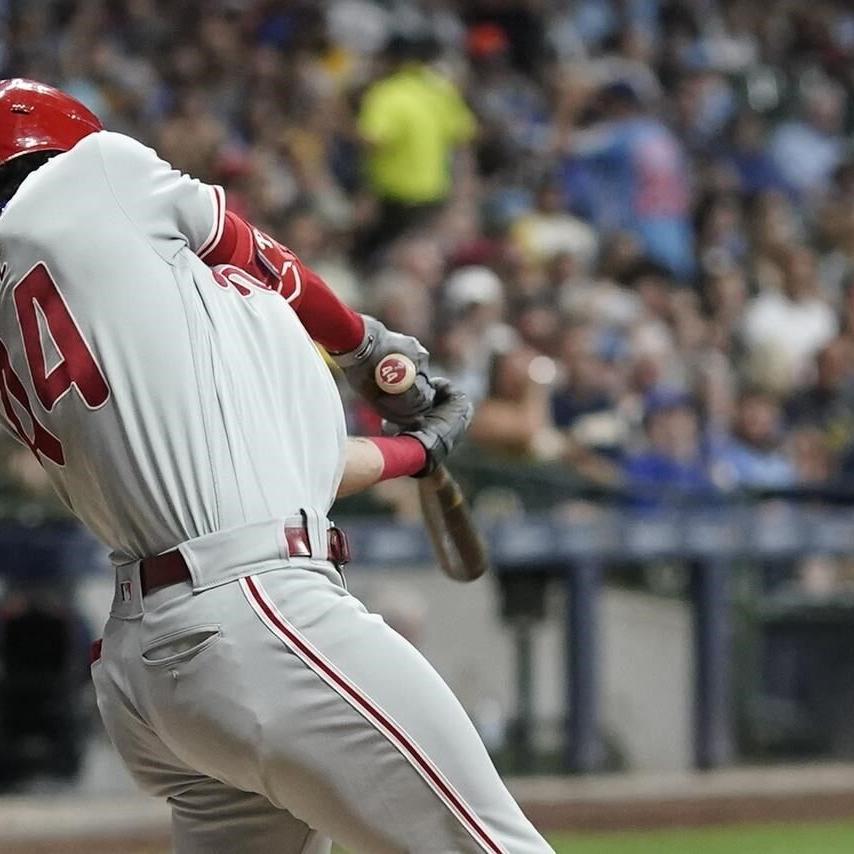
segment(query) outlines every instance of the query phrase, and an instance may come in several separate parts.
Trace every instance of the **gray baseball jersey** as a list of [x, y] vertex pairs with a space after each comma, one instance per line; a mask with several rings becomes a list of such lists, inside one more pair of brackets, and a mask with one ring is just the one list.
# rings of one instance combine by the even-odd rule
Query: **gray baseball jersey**
[[36, 452], [61, 497], [78, 517], [123, 559], [154, 554], [192, 537], [258, 520], [286, 516], [303, 505], [328, 511], [343, 468], [344, 419], [340, 400], [329, 371], [290, 306], [278, 293], [260, 288], [244, 277], [215, 276], [200, 258], [221, 233], [224, 211], [223, 191], [180, 174], [143, 145], [125, 136], [104, 131], [90, 136], [28, 177], [0, 217], [0, 354], [2, 411], [7, 425]]
[[[92, 669], [99, 709], [110, 737], [139, 785], [172, 805], [175, 851], [186, 854], [328, 854], [332, 837], [356, 853], [489, 851], [493, 854], [537, 854], [550, 850], [509, 796], [458, 701], [420, 654], [348, 593], [337, 570], [326, 560], [328, 512], [343, 470], [345, 433], [341, 404], [329, 372], [288, 302], [302, 285], [294, 273], [280, 292], [269, 291], [234, 267], [208, 268], [203, 259], [222, 233], [223, 191], [183, 176], [135, 140], [100, 131], [29, 175], [0, 217], [0, 412], [7, 428], [36, 454], [68, 507], [113, 550], [117, 585], [100, 655]], [[192, 578], [142, 595], [139, 560], [178, 546]], [[314, 559], [290, 557], [284, 525], [306, 525]]]

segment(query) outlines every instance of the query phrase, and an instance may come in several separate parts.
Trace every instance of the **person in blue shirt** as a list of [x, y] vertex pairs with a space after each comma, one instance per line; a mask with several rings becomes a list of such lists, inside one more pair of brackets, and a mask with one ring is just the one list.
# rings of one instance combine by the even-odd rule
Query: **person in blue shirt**
[[797, 472], [794, 464], [782, 448], [782, 431], [783, 423], [780, 405], [774, 396], [759, 389], [747, 389], [739, 396], [733, 427], [733, 434], [719, 443], [711, 452], [712, 464], [717, 481], [725, 488], [740, 489], [784, 489], [797, 485]]
[[728, 130], [728, 143], [725, 147], [722, 157], [723, 163], [730, 167], [738, 180], [740, 191], [749, 197], [768, 190], [789, 190], [782, 173], [770, 152], [766, 126], [762, 117], [754, 111], [744, 110], [735, 117]]
[[696, 496], [711, 495], [715, 489], [706, 467], [702, 451], [698, 416], [690, 397], [682, 392], [666, 389], [651, 392], [646, 399], [644, 419], [645, 445], [640, 450], [626, 455], [622, 469], [625, 489], [629, 492], [631, 502], [637, 506], [654, 507], [670, 498], [678, 499], [690, 495]]
[[597, 101], [599, 119], [588, 129], [576, 132], [569, 140], [569, 152], [562, 169], [568, 195], [581, 212], [590, 217], [597, 227], [607, 232], [628, 231], [640, 239], [648, 256], [666, 266], [680, 279], [689, 279], [694, 273], [693, 234], [690, 217], [690, 184], [685, 156], [681, 144], [663, 123], [646, 113], [640, 98], [629, 83], [618, 82], [601, 89]]

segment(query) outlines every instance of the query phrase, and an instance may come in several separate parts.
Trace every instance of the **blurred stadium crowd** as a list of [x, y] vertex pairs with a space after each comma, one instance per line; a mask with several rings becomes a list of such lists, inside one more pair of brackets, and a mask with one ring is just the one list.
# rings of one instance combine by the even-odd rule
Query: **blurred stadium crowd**
[[[460, 382], [479, 404], [471, 440], [490, 452], [549, 463], [597, 485], [712, 491], [837, 485], [854, 475], [854, 10], [846, 0], [474, 0], [181, 0], [29, 0], [6, 10], [0, 43], [4, 76], [27, 76], [58, 84], [88, 104], [110, 128], [141, 138], [179, 168], [225, 186], [232, 207], [291, 246], [351, 303], [424, 340], [442, 371]], [[351, 401], [348, 414], [354, 430], [374, 430], [370, 416]]]

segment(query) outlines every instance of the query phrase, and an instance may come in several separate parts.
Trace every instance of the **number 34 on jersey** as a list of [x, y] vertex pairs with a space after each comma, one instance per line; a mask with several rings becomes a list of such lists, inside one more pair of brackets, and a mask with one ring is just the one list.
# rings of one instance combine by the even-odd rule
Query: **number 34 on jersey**
[[[110, 396], [110, 388], [65, 300], [45, 264], [39, 262], [14, 286], [13, 295], [15, 309], [33, 389], [41, 406], [49, 413], [61, 398], [72, 389], [89, 409], [96, 409], [104, 405]], [[65, 459], [61, 443], [38, 419], [23, 383], [11, 364], [6, 344], [0, 339], [0, 413], [13, 433], [42, 461], [42, 456], [59, 465], [64, 465]], [[0, 282], [6, 276], [5, 264], [0, 270]]]

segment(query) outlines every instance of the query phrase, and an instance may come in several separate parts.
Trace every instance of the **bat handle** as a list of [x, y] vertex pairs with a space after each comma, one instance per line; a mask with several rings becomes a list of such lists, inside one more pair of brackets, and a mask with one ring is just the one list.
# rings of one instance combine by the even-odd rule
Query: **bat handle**
[[464, 501], [464, 496], [459, 486], [455, 480], [451, 478], [447, 468], [444, 464], [440, 464], [435, 471], [428, 475], [427, 477], [431, 482], [432, 487], [440, 498], [442, 506], [447, 509], [451, 509]]
[[375, 367], [374, 378], [377, 385], [382, 391], [394, 395], [402, 394], [409, 390], [415, 382], [417, 373], [415, 364], [408, 356], [398, 353], [392, 353], [383, 357]]

